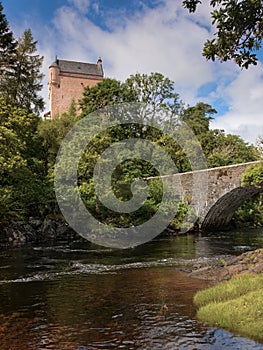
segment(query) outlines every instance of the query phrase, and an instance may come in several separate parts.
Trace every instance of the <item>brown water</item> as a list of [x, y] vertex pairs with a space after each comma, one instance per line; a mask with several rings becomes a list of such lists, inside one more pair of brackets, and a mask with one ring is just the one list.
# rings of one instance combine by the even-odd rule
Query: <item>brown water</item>
[[81, 350], [92, 349], [201, 349], [263, 349], [263, 345], [220, 329], [211, 328], [202, 324], [195, 319], [196, 310], [192, 302], [193, 295], [198, 290], [207, 286], [206, 282], [195, 279], [189, 279], [181, 269], [186, 268], [198, 260], [220, 258], [225, 254], [233, 254], [263, 246], [263, 230], [252, 230], [244, 233], [234, 232], [222, 235], [206, 237], [197, 237], [191, 236], [153, 241], [133, 249], [125, 250], [113, 250], [97, 247], [89, 243], [77, 243], [21, 248], [0, 251], [0, 350], [71, 349]]

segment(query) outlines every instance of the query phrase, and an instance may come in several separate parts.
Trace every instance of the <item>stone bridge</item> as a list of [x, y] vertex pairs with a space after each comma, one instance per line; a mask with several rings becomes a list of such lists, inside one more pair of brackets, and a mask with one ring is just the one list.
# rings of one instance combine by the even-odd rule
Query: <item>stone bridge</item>
[[[179, 200], [189, 202], [193, 206], [198, 217], [198, 225], [201, 230], [220, 229], [228, 226], [235, 212], [244, 201], [263, 190], [263, 185], [261, 188], [252, 186], [241, 187], [242, 175], [249, 165], [259, 163], [259, 161], [225, 166], [171, 175], [162, 176], [161, 178], [170, 184], [176, 193]], [[149, 180], [154, 178], [147, 178]]]

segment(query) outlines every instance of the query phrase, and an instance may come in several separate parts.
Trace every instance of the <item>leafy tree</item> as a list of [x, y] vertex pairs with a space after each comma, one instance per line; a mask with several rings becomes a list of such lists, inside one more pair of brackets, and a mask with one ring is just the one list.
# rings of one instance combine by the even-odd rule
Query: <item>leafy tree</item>
[[30, 216], [38, 216], [43, 214], [49, 198], [47, 182], [46, 182], [43, 151], [37, 132], [37, 127], [40, 119], [36, 116], [18, 107], [8, 104], [1, 96], [0, 101], [0, 187], [1, 198], [0, 212], [1, 220], [17, 217], [21, 219]]
[[255, 146], [250, 145], [243, 140], [237, 135], [228, 134], [226, 135], [224, 131], [215, 129], [216, 130], [210, 130], [206, 133], [201, 136], [200, 141], [207, 160], [208, 167], [226, 166], [227, 165], [242, 163], [257, 160], [259, 157], [259, 153]]
[[259, 193], [254, 196], [246, 201], [239, 207], [234, 216], [234, 222], [241, 224], [248, 224], [255, 227], [263, 226], [263, 193]]
[[216, 113], [217, 113], [217, 111], [209, 105], [201, 102], [199, 102], [195, 106], [189, 107], [183, 110], [180, 116], [181, 119], [188, 124], [196, 135], [201, 135], [209, 131], [209, 124], [212, 119], [213, 119], [212, 115]]
[[[140, 213], [119, 215], [108, 210], [102, 206], [95, 194], [93, 182], [93, 169], [101, 153], [114, 142], [119, 142], [126, 138], [138, 138], [151, 141], [164, 147], [179, 164], [178, 155], [181, 151], [180, 158], [186, 159], [185, 155], [176, 142], [157, 129], [150, 127], [144, 127], [138, 124], [137, 118], [133, 120], [133, 114], [125, 116], [129, 124], [121, 125], [107, 130], [94, 138], [88, 145], [80, 161], [78, 170], [79, 178], [79, 189], [84, 201], [93, 214], [104, 220], [112, 222], [121, 222], [123, 224], [138, 222], [138, 217], [145, 218], [157, 208], [159, 207], [154, 198], [148, 200], [144, 207], [140, 211]], [[174, 84], [170, 79], [166, 78], [160, 73], [151, 73], [150, 75], [142, 74], [137, 74], [128, 78], [123, 85], [119, 82], [108, 79], [104, 85], [102, 82], [91, 88], [87, 88], [81, 101], [82, 111], [88, 113], [105, 106], [120, 102], [140, 102], [150, 104], [154, 111], [160, 107], [169, 110], [176, 120], [182, 108], [182, 104], [179, 99], [179, 95], [174, 91]], [[125, 201], [130, 199], [132, 195], [131, 190], [131, 185], [134, 179], [144, 177], [158, 175], [158, 171], [149, 163], [139, 159], [134, 159], [135, 149], [132, 152], [123, 148], [118, 152], [126, 157], [127, 161], [120, 163], [112, 175], [112, 189], [119, 200]], [[168, 121], [161, 119], [166, 116], [162, 115], [155, 121], [158, 123], [165, 123]], [[94, 125], [94, 134], [96, 134], [96, 125]], [[149, 115], [144, 115], [145, 119]]]
[[154, 108], [159, 107], [166, 108], [170, 111], [178, 115], [182, 108], [182, 104], [179, 98], [179, 94], [174, 91], [174, 82], [168, 78], [163, 76], [161, 73], [156, 72], [149, 75], [145, 74], [138, 74], [132, 75], [127, 79], [125, 83], [131, 88], [129, 89], [136, 91], [137, 98], [139, 102], [150, 104]]
[[115, 79], [106, 78], [97, 84], [93, 87], [88, 86], [84, 88], [83, 97], [79, 102], [82, 112], [83, 117], [87, 115], [92, 112], [110, 105], [126, 102], [136, 102], [136, 95], [134, 91], [129, 88], [123, 83]]
[[[174, 83], [157, 72], [149, 75], [138, 74], [131, 76], [123, 83], [113, 79], [106, 79], [95, 86], [86, 88], [84, 92], [83, 98], [80, 102], [82, 112], [80, 116], [76, 116], [76, 110], [73, 103], [69, 111], [60, 118], [41, 122], [38, 129], [43, 141], [47, 156], [47, 166], [49, 173], [49, 178], [53, 179], [53, 168], [56, 155], [62, 140], [75, 122], [92, 112], [104, 107], [124, 102], [141, 102], [150, 103], [157, 111], [159, 107], [169, 110], [174, 118], [169, 125], [174, 125], [175, 139], [171, 138], [157, 128], [147, 127], [142, 127], [134, 117], [133, 113], [125, 113], [126, 120], [129, 124], [119, 125], [112, 128], [107, 128], [105, 123], [105, 130], [98, 135], [98, 131], [103, 124], [105, 120], [100, 118], [100, 126], [96, 123], [88, 127], [87, 131], [96, 136], [89, 142], [79, 162], [78, 173], [78, 181], [79, 191], [86, 206], [95, 217], [112, 225], [134, 225], [143, 222], [153, 215], [158, 208], [158, 194], [161, 190], [160, 186], [153, 185], [150, 189], [150, 195], [146, 202], [140, 210], [127, 214], [116, 213], [103, 206], [96, 195], [94, 185], [94, 168], [101, 154], [111, 145], [115, 142], [120, 142], [124, 139], [137, 138], [148, 140], [160, 146], [170, 155], [180, 172], [191, 170], [191, 165], [185, 151], [176, 141], [179, 136], [187, 140], [192, 157], [199, 157], [198, 152], [194, 153], [196, 140], [189, 139], [189, 135], [182, 129], [180, 135], [176, 134], [176, 126], [183, 120], [194, 132], [201, 143], [205, 154], [208, 160], [208, 166], [225, 165], [253, 160], [259, 157], [254, 147], [247, 144], [236, 135], [227, 135], [221, 130], [210, 130], [209, 124], [215, 111], [210, 105], [201, 102], [193, 106], [185, 107], [179, 99], [179, 95], [174, 91]], [[149, 163], [140, 159], [133, 159], [137, 149], [130, 150], [125, 148], [116, 150], [116, 157], [112, 155], [116, 160], [119, 155], [124, 155], [126, 160], [120, 163], [113, 172], [111, 179], [111, 188], [116, 196], [121, 201], [126, 201], [132, 198], [131, 185], [135, 179], [145, 177], [158, 175], [158, 171]], [[184, 218], [189, 206], [186, 202], [178, 206], [178, 215], [172, 223], [173, 227], [178, 227]], [[161, 123], [167, 123], [165, 112], [156, 122]], [[112, 116], [109, 110], [104, 116], [106, 122]], [[169, 202], [165, 211], [169, 212], [174, 204]], [[107, 160], [105, 160], [100, 170], [108, 166]], [[74, 157], [74, 149], [69, 148], [68, 152]], [[144, 114], [144, 118], [152, 117]], [[147, 155], [147, 143], [145, 153]], [[106, 198], [109, 193], [105, 193]]]
[[13, 70], [14, 60], [14, 55], [16, 50], [16, 46], [17, 44], [13, 36], [13, 33], [10, 31], [6, 17], [3, 13], [3, 7], [1, 1], [0, 4], [0, 84], [2, 83], [3, 75], [5, 75], [8, 73]]
[[257, 139], [256, 144], [257, 148], [258, 148], [262, 158], [263, 154], [263, 137], [261, 136], [260, 135]]
[[[210, 0], [210, 5], [213, 9], [211, 13], [212, 22], [216, 28], [215, 38], [206, 41], [203, 50], [203, 54], [207, 59], [211, 59], [214, 61], [216, 58], [222, 61], [234, 60], [237, 65], [241, 67], [248, 68], [251, 64], [256, 65], [258, 60], [256, 56], [255, 51], [259, 50], [261, 46], [263, 35], [263, 4], [261, 0]], [[191, 12], [195, 12], [198, 5], [203, 2], [199, 0], [184, 0], [182, 5]]]
[[[249, 223], [254, 226], [263, 226], [263, 193], [261, 192], [244, 202], [242, 206], [239, 208], [235, 214], [235, 220], [239, 222], [243, 222]], [[263, 182], [263, 163], [261, 162], [257, 164], [250, 165], [242, 175], [242, 187], [251, 186], [258, 187], [262, 192]]]
[[263, 185], [263, 162], [259, 162], [261, 163], [250, 165], [242, 175], [242, 186], [252, 185], [262, 187]]
[[[179, 99], [179, 95], [174, 90], [174, 82], [169, 79], [164, 77], [161, 73], [151, 73], [150, 75], [142, 74], [131, 75], [124, 83], [119, 82], [114, 79], [106, 79], [95, 86], [85, 88], [84, 96], [80, 103], [82, 110], [82, 117], [91, 112], [103, 107], [123, 102], [140, 102], [150, 104], [153, 108], [157, 108], [161, 107], [169, 110], [176, 120], [182, 108], [182, 103]], [[110, 134], [105, 139], [115, 141], [125, 138], [134, 137], [156, 141], [161, 137], [161, 132], [156, 129], [139, 125], [137, 120], [131, 115], [126, 116], [129, 125], [120, 125], [109, 131]], [[130, 170], [135, 167], [126, 161], [126, 168]], [[165, 120], [161, 120], [162, 116], [157, 121], [161, 123], [168, 122]], [[136, 163], [145, 170], [146, 165]], [[152, 171], [152, 167], [148, 167], [148, 171]]]
[[64, 138], [71, 128], [72, 128], [79, 118], [76, 113], [76, 106], [74, 100], [68, 110], [69, 111], [62, 114], [61, 117], [57, 116], [51, 120], [43, 120], [39, 123], [38, 130], [39, 136], [41, 137], [43, 146], [45, 150], [46, 159], [46, 163], [47, 169], [53, 169], [56, 157], [61, 143]]
[[3, 92], [10, 103], [15, 104], [31, 112], [38, 113], [44, 109], [44, 102], [42, 97], [38, 95], [39, 92], [42, 88], [42, 83], [43, 75], [40, 71], [43, 62], [43, 58], [36, 53], [37, 49], [36, 47], [37, 43], [33, 38], [32, 34], [30, 29], [27, 29], [19, 40], [17, 46], [14, 57], [14, 73], [5, 77], [5, 85], [6, 89]]

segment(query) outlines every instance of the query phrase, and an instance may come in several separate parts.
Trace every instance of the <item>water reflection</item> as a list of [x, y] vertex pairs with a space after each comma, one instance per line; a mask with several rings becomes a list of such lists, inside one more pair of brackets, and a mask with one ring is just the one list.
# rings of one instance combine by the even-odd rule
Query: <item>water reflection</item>
[[[75, 349], [79, 346], [107, 349], [114, 347], [129, 348], [136, 348], [141, 347], [151, 349], [155, 343], [160, 345], [167, 341], [167, 336], [171, 338], [178, 337], [193, 340], [193, 335], [200, 337], [199, 331], [203, 328], [194, 319], [195, 309], [192, 303], [193, 294], [199, 289], [205, 286], [206, 282], [186, 278], [182, 272], [169, 268], [155, 269], [124, 270], [113, 274], [106, 274], [81, 276], [63, 279], [58, 282], [46, 282], [46, 292], [41, 291], [42, 283], [36, 282], [39, 290], [33, 289], [28, 285], [29, 293], [25, 299], [23, 293], [24, 284], [17, 284], [15, 288], [20, 297], [20, 304], [19, 313], [11, 315], [9, 325], [2, 337], [6, 344], [13, 342], [15, 347], [15, 337], [20, 338], [19, 342], [22, 347], [21, 331], [25, 326], [25, 320], [28, 320], [24, 349], [28, 343], [28, 338], [30, 334], [30, 346], [35, 349], [65, 349], [69, 348]], [[168, 312], [163, 313], [161, 308], [165, 303]], [[16, 326], [10, 329], [10, 322]], [[37, 294], [39, 303], [35, 303]], [[35, 302], [30, 306], [30, 300]], [[194, 332], [193, 326], [198, 328]]]
[[193, 295], [198, 290], [207, 286], [207, 282], [188, 278], [178, 267], [201, 258], [214, 257], [223, 254], [235, 254], [241, 250], [262, 246], [262, 231], [252, 231], [247, 234], [231, 232], [217, 236], [197, 237], [191, 236], [170, 238], [153, 242], [131, 249], [121, 251], [99, 248], [89, 243], [77, 243], [66, 245], [28, 248], [5, 251], [0, 254], [0, 350], [63, 349], [178, 349], [263, 349], [263, 345], [224, 331], [205, 327], [195, 319], [196, 310], [192, 302]]

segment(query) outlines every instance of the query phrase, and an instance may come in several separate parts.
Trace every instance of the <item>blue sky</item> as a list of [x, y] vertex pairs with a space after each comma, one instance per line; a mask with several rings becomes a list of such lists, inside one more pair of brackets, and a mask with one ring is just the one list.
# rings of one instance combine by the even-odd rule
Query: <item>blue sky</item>
[[200, 101], [211, 104], [219, 113], [212, 124], [213, 128], [225, 129], [226, 132], [238, 134], [243, 137], [246, 141], [255, 142], [258, 137], [263, 135], [263, 51], [260, 52], [260, 61], [258, 65], [247, 70], [241, 70], [232, 63], [207, 62], [201, 55], [203, 42], [212, 35], [213, 31], [210, 20], [208, 1], [204, 1], [204, 5], [200, 7], [197, 13], [190, 15], [181, 5], [181, 0], [34, 0], [1, 0], [10, 26], [16, 36], [20, 36], [26, 28], [30, 27], [34, 37], [38, 42], [38, 49], [40, 54], [44, 55], [43, 71], [45, 75], [44, 87], [42, 93], [46, 101], [48, 110], [47, 85], [49, 72], [48, 67], [56, 55], [62, 59], [76, 60], [88, 62], [96, 62], [98, 57], [102, 56], [105, 76], [125, 80], [130, 74], [141, 73], [160, 72], [175, 82], [175, 88], [185, 103], [192, 105]]

